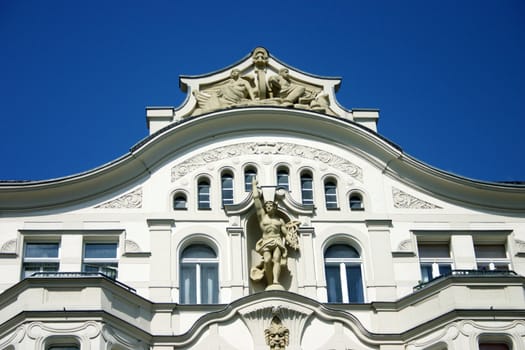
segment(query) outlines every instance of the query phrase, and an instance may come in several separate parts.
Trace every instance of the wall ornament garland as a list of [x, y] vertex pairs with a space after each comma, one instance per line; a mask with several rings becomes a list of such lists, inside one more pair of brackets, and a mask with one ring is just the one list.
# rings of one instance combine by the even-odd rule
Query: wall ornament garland
[[434, 204], [427, 202], [409, 194], [399, 189], [392, 187], [392, 195], [395, 208], [420, 209], [442, 209], [442, 208]]
[[172, 167], [171, 174], [171, 181], [174, 182], [195, 170], [217, 161], [245, 155], [285, 155], [297, 157], [304, 159], [319, 161], [345, 173], [357, 180], [362, 182], [363, 173], [360, 167], [345, 159], [330, 152], [307, 146], [284, 142], [248, 142], [235, 144], [217, 148], [201, 153], [186, 160], [179, 164]]
[[138, 188], [133, 191], [110, 201], [109, 201], [94, 207], [97, 208], [108, 208], [112, 209], [129, 208], [142, 208], [142, 188]]

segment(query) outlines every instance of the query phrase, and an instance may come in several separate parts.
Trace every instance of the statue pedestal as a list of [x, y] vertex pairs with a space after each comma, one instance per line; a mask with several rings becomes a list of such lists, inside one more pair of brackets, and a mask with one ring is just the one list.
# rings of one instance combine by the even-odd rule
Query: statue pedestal
[[272, 285], [268, 285], [265, 290], [268, 291], [275, 290], [279, 290], [284, 291], [285, 289], [282, 285], [278, 284], [270, 284]]

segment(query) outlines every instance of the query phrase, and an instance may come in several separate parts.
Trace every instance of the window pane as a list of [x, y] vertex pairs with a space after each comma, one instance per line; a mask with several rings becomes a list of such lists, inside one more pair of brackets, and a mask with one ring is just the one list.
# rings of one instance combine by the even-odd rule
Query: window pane
[[346, 265], [346, 271], [348, 288], [349, 302], [360, 303], [364, 302], [362, 281], [361, 266], [359, 265]]
[[219, 289], [218, 282], [218, 264], [201, 264], [201, 303], [211, 304], [218, 303], [218, 293]]
[[26, 243], [25, 248], [25, 258], [58, 258], [59, 243]]
[[325, 253], [325, 258], [359, 258], [360, 256], [356, 249], [350, 246], [341, 244], [334, 244], [327, 249]]
[[116, 279], [118, 276], [118, 264], [114, 263], [84, 263], [83, 266], [83, 271], [86, 272], [97, 273], [101, 273], [111, 278]]
[[432, 274], [432, 265], [422, 265], [420, 266], [421, 274], [421, 282], [424, 283], [425, 283], [433, 279]]
[[362, 199], [360, 195], [356, 194], [352, 194], [350, 197], [349, 201], [350, 209], [356, 210], [357, 209], [362, 209], [363, 207]]
[[24, 278], [29, 276], [36, 272], [57, 272], [59, 269], [59, 263], [24, 263], [23, 266], [23, 276]]
[[325, 271], [327, 286], [328, 301], [333, 303], [338, 302], [342, 302], [342, 291], [341, 286], [340, 269], [339, 265], [325, 265]]
[[86, 243], [85, 246], [84, 257], [90, 259], [111, 259], [116, 257], [117, 243]]
[[285, 188], [283, 189], [289, 190], [289, 176], [288, 171], [284, 169], [280, 169], [277, 173], [277, 187], [280, 188]]
[[448, 258], [450, 257], [450, 253], [448, 244], [420, 244], [418, 245], [419, 257], [422, 258]]
[[207, 209], [211, 207], [210, 204], [210, 187], [208, 183], [204, 181], [200, 181], [198, 185], [198, 207], [201, 209]]
[[217, 256], [214, 250], [208, 246], [199, 244], [200, 245], [192, 245], [183, 250], [182, 257], [183, 258], [194, 258], [207, 259], [205, 258], [211, 259], [211, 258], [215, 259]]
[[499, 258], [507, 258], [505, 247], [504, 245], [476, 245], [474, 246], [476, 258], [492, 258], [490, 259]]
[[245, 191], [248, 192], [252, 191], [252, 181], [255, 176], [256, 178], [256, 171], [252, 169], [247, 169], [249, 170], [245, 170]]
[[196, 264], [183, 264], [181, 267], [181, 280], [180, 297], [181, 303], [186, 304], [196, 304]]
[[439, 270], [440, 276], [449, 275], [451, 274], [452, 270], [452, 268], [450, 264], [439, 264]]
[[173, 205], [174, 209], [185, 209], [187, 204], [186, 197], [181, 195], [178, 196], [174, 198], [174, 203]]
[[337, 188], [335, 183], [333, 182], [326, 182], [325, 185], [325, 195], [326, 207], [329, 208], [337, 208], [337, 199], [336, 190]]
[[233, 199], [233, 178], [231, 175], [227, 174], [222, 176], [222, 204], [224, 205], [229, 204], [233, 204], [234, 200]]
[[302, 204], [313, 204], [313, 183], [312, 176], [309, 174], [304, 174], [301, 177]]

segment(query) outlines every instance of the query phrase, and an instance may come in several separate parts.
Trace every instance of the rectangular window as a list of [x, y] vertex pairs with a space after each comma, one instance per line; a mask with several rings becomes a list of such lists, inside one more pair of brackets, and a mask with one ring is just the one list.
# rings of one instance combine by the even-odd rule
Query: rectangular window
[[57, 272], [59, 269], [59, 243], [40, 243], [26, 242], [24, 248], [23, 268], [22, 277], [25, 278], [36, 272]]
[[111, 278], [116, 279], [118, 275], [117, 245], [117, 243], [85, 243], [84, 246], [83, 272], [95, 272], [102, 273]]
[[452, 259], [450, 255], [449, 243], [418, 243], [418, 251], [420, 263], [421, 279], [423, 283], [427, 282], [437, 277], [450, 274], [452, 270]]
[[495, 270], [506, 271], [510, 270], [510, 260], [507, 256], [507, 253], [504, 244], [475, 244], [474, 247], [476, 257], [477, 269], [480, 270]]

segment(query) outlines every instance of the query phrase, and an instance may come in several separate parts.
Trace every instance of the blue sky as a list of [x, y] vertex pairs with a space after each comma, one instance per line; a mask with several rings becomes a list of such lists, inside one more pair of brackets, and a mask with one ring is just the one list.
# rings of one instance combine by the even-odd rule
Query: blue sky
[[337, 95], [340, 103], [347, 108], [380, 108], [379, 133], [399, 145], [405, 152], [434, 167], [470, 178], [488, 181], [525, 181], [525, 0], [355, 1], [220, 1], [28, 1], [0, 0], [0, 77], [1, 149], [0, 180], [37, 180], [61, 177], [89, 170], [123, 155], [136, 143], [148, 135], [145, 118], [145, 106], [179, 106], [185, 97], [178, 87], [178, 75], [196, 75], [214, 71], [241, 59], [257, 46], [264, 46], [278, 59], [311, 74], [342, 77], [343, 82]]

